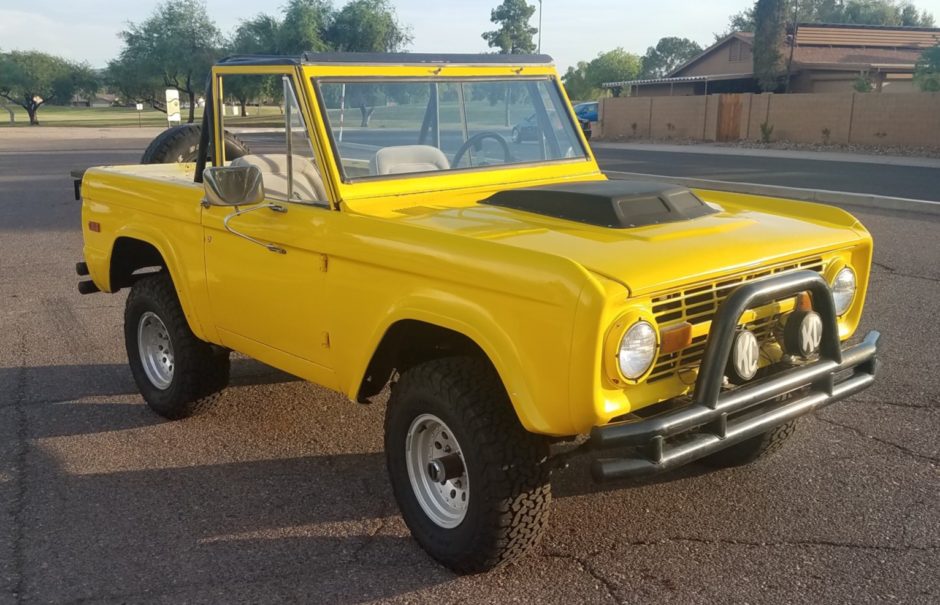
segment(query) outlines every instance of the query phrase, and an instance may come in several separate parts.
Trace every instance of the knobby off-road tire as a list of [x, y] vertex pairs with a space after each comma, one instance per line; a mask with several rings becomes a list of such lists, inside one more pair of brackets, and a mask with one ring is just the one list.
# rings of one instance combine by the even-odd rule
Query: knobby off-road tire
[[172, 281], [166, 270], [138, 280], [132, 287], [126, 303], [124, 324], [125, 342], [130, 367], [135, 381], [146, 402], [157, 414], [172, 420], [185, 418], [205, 411], [219, 398], [221, 392], [228, 384], [230, 368], [229, 351], [211, 345], [197, 338], [190, 329], [181, 307]]
[[725, 449], [705, 457], [701, 461], [708, 466], [715, 468], [725, 468], [746, 465], [775, 452], [781, 448], [784, 443], [794, 432], [797, 422], [793, 420], [777, 427], [765, 433], [731, 446]]
[[[455, 357], [426, 362], [405, 372], [394, 386], [387, 407], [385, 426], [385, 448], [391, 484], [403, 517], [417, 542], [437, 561], [459, 573], [471, 573], [485, 571], [522, 555], [537, 543], [547, 523], [551, 498], [547, 460], [548, 446], [545, 439], [524, 430], [494, 369], [484, 360], [467, 357]], [[468, 495], [462, 520], [454, 527], [443, 527], [429, 516], [422, 507], [409, 474], [407, 442], [414, 423], [430, 417], [440, 421], [449, 434], [444, 434], [445, 442], [457, 443], [462, 454], [465, 474], [461, 478]], [[412, 433], [411, 443], [418, 443], [421, 439]], [[427, 473], [422, 467], [414, 472]]]
[[[201, 126], [197, 124], [185, 124], [170, 128], [153, 139], [144, 152], [141, 158], [140, 164], [155, 164], [195, 162], [197, 158], [201, 131]], [[225, 158], [229, 160], [251, 153], [246, 143], [230, 132], [225, 131]]]

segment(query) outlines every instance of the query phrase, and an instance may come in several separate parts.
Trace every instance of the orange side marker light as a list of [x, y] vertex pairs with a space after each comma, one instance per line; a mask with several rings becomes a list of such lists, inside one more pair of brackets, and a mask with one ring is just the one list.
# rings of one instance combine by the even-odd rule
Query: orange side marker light
[[692, 325], [686, 321], [660, 330], [660, 351], [663, 353], [671, 353], [685, 348], [691, 344], [692, 338]]
[[804, 291], [799, 293], [796, 298], [796, 310], [801, 311], [812, 311], [813, 309], [811, 296], [808, 292]]

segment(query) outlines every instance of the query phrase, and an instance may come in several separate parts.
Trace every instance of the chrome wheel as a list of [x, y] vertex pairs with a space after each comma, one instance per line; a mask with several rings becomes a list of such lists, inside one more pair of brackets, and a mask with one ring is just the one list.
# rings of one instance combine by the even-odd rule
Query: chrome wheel
[[421, 414], [411, 423], [405, 440], [407, 470], [412, 489], [420, 506], [427, 516], [438, 526], [449, 529], [457, 527], [464, 519], [469, 501], [469, 481], [461, 449], [452, 432], [442, 420], [432, 414]]
[[154, 313], [149, 311], [142, 314], [138, 322], [137, 335], [138, 347], [140, 358], [145, 374], [153, 386], [161, 390], [166, 390], [172, 382], [174, 370], [174, 356], [172, 344], [166, 327], [162, 320]]

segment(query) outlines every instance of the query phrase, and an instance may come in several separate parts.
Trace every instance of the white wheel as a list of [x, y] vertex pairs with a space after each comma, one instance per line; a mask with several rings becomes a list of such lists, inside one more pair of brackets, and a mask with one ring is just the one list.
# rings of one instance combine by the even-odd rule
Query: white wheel
[[211, 345], [197, 338], [190, 329], [182, 310], [172, 281], [165, 270], [136, 280], [126, 301], [124, 327], [126, 351], [132, 375], [144, 399], [155, 412], [168, 419], [181, 419], [208, 409], [216, 400], [228, 382], [230, 365], [228, 351]]
[[141, 315], [138, 322], [137, 335], [139, 355], [143, 369], [148, 379], [156, 389], [165, 390], [172, 384], [174, 369], [174, 353], [168, 330], [162, 320], [155, 313], [148, 311]]
[[421, 414], [411, 423], [405, 440], [407, 470], [412, 489], [419, 504], [429, 519], [442, 528], [450, 529], [458, 526], [466, 515], [470, 492], [469, 478], [465, 469], [462, 451], [452, 432], [440, 418], [431, 414]]
[[385, 449], [391, 485], [405, 522], [420, 545], [439, 562], [460, 573], [478, 573], [519, 557], [536, 544], [547, 522], [551, 497], [547, 440], [526, 431], [517, 418], [499, 376], [485, 358], [453, 357], [431, 360], [405, 370], [393, 387], [386, 410]]

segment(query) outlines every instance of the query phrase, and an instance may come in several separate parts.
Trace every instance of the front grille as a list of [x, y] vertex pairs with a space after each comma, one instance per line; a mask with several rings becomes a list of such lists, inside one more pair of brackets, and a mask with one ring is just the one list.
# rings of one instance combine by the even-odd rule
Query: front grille
[[[765, 267], [759, 270], [720, 278], [713, 282], [695, 284], [654, 297], [652, 301], [653, 313], [660, 328], [686, 321], [694, 325], [712, 321], [719, 306], [737, 286], [745, 282], [793, 270], [809, 270], [822, 273], [824, 266], [822, 258], [812, 257], [802, 260]], [[706, 334], [694, 338], [689, 346], [677, 352], [662, 354], [658, 357], [647, 382], [655, 382], [695, 368], [700, 362], [705, 350]], [[779, 317], [773, 314], [746, 325], [755, 335], [762, 346], [774, 340], [774, 327]]]

